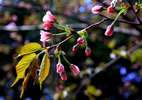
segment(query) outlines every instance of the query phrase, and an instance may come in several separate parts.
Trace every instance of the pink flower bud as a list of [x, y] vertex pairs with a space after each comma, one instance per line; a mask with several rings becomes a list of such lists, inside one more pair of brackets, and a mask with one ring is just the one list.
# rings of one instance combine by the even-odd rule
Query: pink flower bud
[[60, 76], [62, 80], [67, 80], [67, 76], [65, 72], [61, 72], [63, 73], [60, 73]]
[[70, 64], [70, 67], [74, 75], [76, 75], [80, 72], [79, 68], [75, 65], [74, 64]]
[[64, 66], [60, 63], [59, 62], [56, 66], [57, 70], [57, 73], [60, 73], [64, 72]]
[[91, 49], [87, 46], [85, 50], [85, 52], [86, 56], [90, 56], [91, 54]]
[[92, 13], [97, 14], [101, 12], [102, 10], [103, 12], [103, 7], [99, 5], [95, 5], [92, 9]]
[[81, 37], [79, 37], [77, 41], [79, 45], [83, 44], [84, 43], [84, 39]]
[[72, 50], [73, 52], [77, 52], [77, 46], [75, 45]]
[[114, 12], [115, 12], [115, 7], [109, 6], [107, 9], [107, 13], [110, 14]]
[[43, 21], [44, 23], [48, 21], [51, 22], [55, 22], [55, 18], [50, 11], [47, 11], [45, 16], [43, 17]]
[[45, 30], [51, 30], [51, 29], [53, 26], [51, 22], [48, 21], [43, 24]]
[[112, 24], [108, 26], [105, 33], [106, 36], [111, 36], [113, 34], [114, 28], [113, 24]]
[[43, 31], [44, 30], [40, 30], [40, 33], [41, 37], [40, 41], [45, 42], [50, 40], [50, 37], [51, 33]]

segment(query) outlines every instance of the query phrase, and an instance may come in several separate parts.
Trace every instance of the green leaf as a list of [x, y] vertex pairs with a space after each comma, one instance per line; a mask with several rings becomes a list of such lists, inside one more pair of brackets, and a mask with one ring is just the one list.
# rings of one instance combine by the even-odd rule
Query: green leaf
[[84, 30], [79, 31], [77, 32], [81, 37], [86, 38], [88, 37], [88, 33]]
[[66, 33], [66, 36], [69, 36], [71, 33], [70, 28], [66, 27], [65, 29]]
[[11, 87], [15, 85], [18, 81], [20, 79], [24, 78], [26, 69], [27, 69], [30, 64], [36, 56], [36, 54], [35, 53], [31, 53], [33, 54], [26, 55], [22, 58], [18, 64], [17, 63], [16, 70], [17, 76], [15, 81], [11, 86]]
[[131, 56], [131, 62], [134, 63], [135, 62], [137, 57], [133, 54]]
[[50, 61], [48, 53], [45, 53], [43, 58], [42, 61], [40, 68], [39, 76], [40, 86], [40, 90], [42, 87], [42, 82], [45, 80], [49, 73], [50, 65]]
[[24, 46], [21, 50], [20, 55], [19, 53], [18, 57], [28, 54], [33, 53], [42, 49], [41, 45], [37, 43], [31, 43], [24, 45]]
[[89, 85], [87, 88], [88, 93], [94, 95], [96, 89], [93, 85]]

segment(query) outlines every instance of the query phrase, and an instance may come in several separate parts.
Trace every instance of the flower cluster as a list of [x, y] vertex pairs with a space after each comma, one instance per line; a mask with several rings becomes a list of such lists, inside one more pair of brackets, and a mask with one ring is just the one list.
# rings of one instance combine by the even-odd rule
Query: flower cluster
[[[103, 11], [104, 10], [103, 6], [97, 5], [92, 8], [92, 13], [97, 14]], [[111, 36], [113, 34], [114, 26], [114, 21], [112, 24], [108, 26], [106, 31], [105, 34], [107, 36]], [[114, 13], [115, 11], [115, 7], [112, 5], [110, 5], [107, 9], [107, 13], [110, 14]]]
[[53, 26], [52, 22], [53, 23], [57, 22], [55, 20], [55, 18], [50, 11], [47, 11], [45, 17], [44, 15], [43, 20], [44, 24], [43, 25], [45, 30], [51, 30], [51, 29]]
[[60, 56], [62, 56], [67, 63], [68, 63], [69, 67], [73, 73], [75, 75], [79, 74], [80, 70], [79, 69], [76, 65], [72, 64], [68, 61], [64, 55], [62, 50], [61, 50], [60, 46], [57, 46], [55, 51], [54, 52], [55, 55], [58, 56], [58, 64], [56, 66], [56, 71], [60, 76], [62, 80], [67, 80], [67, 76], [65, 71], [64, 66], [61, 62], [61, 60]]
[[[77, 40], [77, 44], [73, 46], [72, 50], [73, 52], [77, 52], [77, 49], [78, 45], [82, 45], [85, 41], [87, 42], [84, 38], [86, 37], [82, 38], [84, 37], [79, 37]], [[85, 55], [88, 56], [92, 55], [91, 54], [91, 50], [88, 46], [86, 42], [86, 44]]]
[[[45, 16], [43, 18], [43, 22], [44, 24], [43, 25], [45, 30], [51, 30], [53, 26], [54, 25], [52, 24], [56, 22], [55, 18], [50, 11], [47, 11]], [[50, 39], [52, 35], [50, 32], [48, 32], [41, 30], [40, 33], [41, 37], [40, 41], [44, 42], [43, 43], [43, 47], [45, 47], [45, 42], [50, 40]]]

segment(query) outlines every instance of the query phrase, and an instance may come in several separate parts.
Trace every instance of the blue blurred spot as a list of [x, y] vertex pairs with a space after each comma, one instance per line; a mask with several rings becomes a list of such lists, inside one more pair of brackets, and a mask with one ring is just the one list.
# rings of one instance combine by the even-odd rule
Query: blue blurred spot
[[132, 79], [136, 78], [137, 74], [136, 72], [132, 72], [127, 75], [128, 80], [134, 80]]
[[43, 88], [43, 93], [46, 94], [48, 93], [48, 89], [46, 87], [44, 90]]
[[128, 93], [124, 93], [123, 95], [125, 99], [129, 99], [127, 98], [131, 95]]
[[0, 96], [0, 100], [5, 100], [4, 96]]
[[116, 67], [118, 69], [122, 67], [122, 65], [121, 64], [117, 64]]
[[94, 6], [92, 5], [94, 4], [91, 3], [87, 4], [88, 9], [89, 8], [92, 8]]
[[127, 69], [125, 67], [121, 67], [123, 68], [120, 68], [120, 73], [121, 75], [125, 75], [127, 73]]
[[82, 5], [79, 9], [80, 12], [84, 12], [85, 11], [85, 7], [83, 6]]
[[127, 80], [127, 77], [122, 77], [121, 81], [124, 83], [127, 82], [128, 78]]
[[0, 4], [4, 3], [3, 2], [3, 0], [0, 0]]
[[27, 100], [31, 100], [33, 99], [29, 97], [27, 98], [25, 99]]
[[12, 97], [13, 97], [15, 93], [14, 90], [9, 90], [7, 94]]
[[139, 83], [142, 81], [142, 78], [140, 77], [136, 77], [135, 80], [138, 84]]
[[53, 100], [52, 96], [53, 98], [52, 94], [48, 93], [50, 94], [46, 95], [46, 100]]
[[92, 3], [92, 0], [84, 0], [84, 3], [87, 4]]
[[5, 87], [7, 88], [11, 88], [10, 87], [13, 83], [14, 82], [10, 80], [10, 81], [6, 83]]

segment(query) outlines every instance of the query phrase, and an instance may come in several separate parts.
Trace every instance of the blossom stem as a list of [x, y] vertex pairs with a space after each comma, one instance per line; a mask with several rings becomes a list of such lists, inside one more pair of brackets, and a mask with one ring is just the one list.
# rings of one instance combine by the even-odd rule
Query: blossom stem
[[62, 55], [65, 61], [70, 65], [70, 63], [66, 58], [64, 55]]
[[45, 42], [43, 42], [43, 46], [45, 49]]
[[65, 29], [58, 27], [56, 28], [60, 30], [65, 30]]
[[39, 53], [37, 54], [36, 59], [42, 54], [46, 52], [44, 51], [47, 49], [43, 50]]
[[59, 54], [58, 56], [58, 60], [60, 64], [61, 63], [61, 59]]
[[66, 32], [62, 32], [64, 33], [53, 34], [54, 36], [58, 36], [66, 34]]
[[86, 46], [88, 46], [88, 43], [86, 37], [83, 37], [85, 41]]
[[66, 27], [60, 24], [58, 24], [60, 27], [65, 28], [66, 28]]
[[118, 14], [113, 22], [113, 25], [115, 23], [119, 16], [123, 13], [127, 11], [127, 8], [126, 10], [125, 8], [121, 10]]

